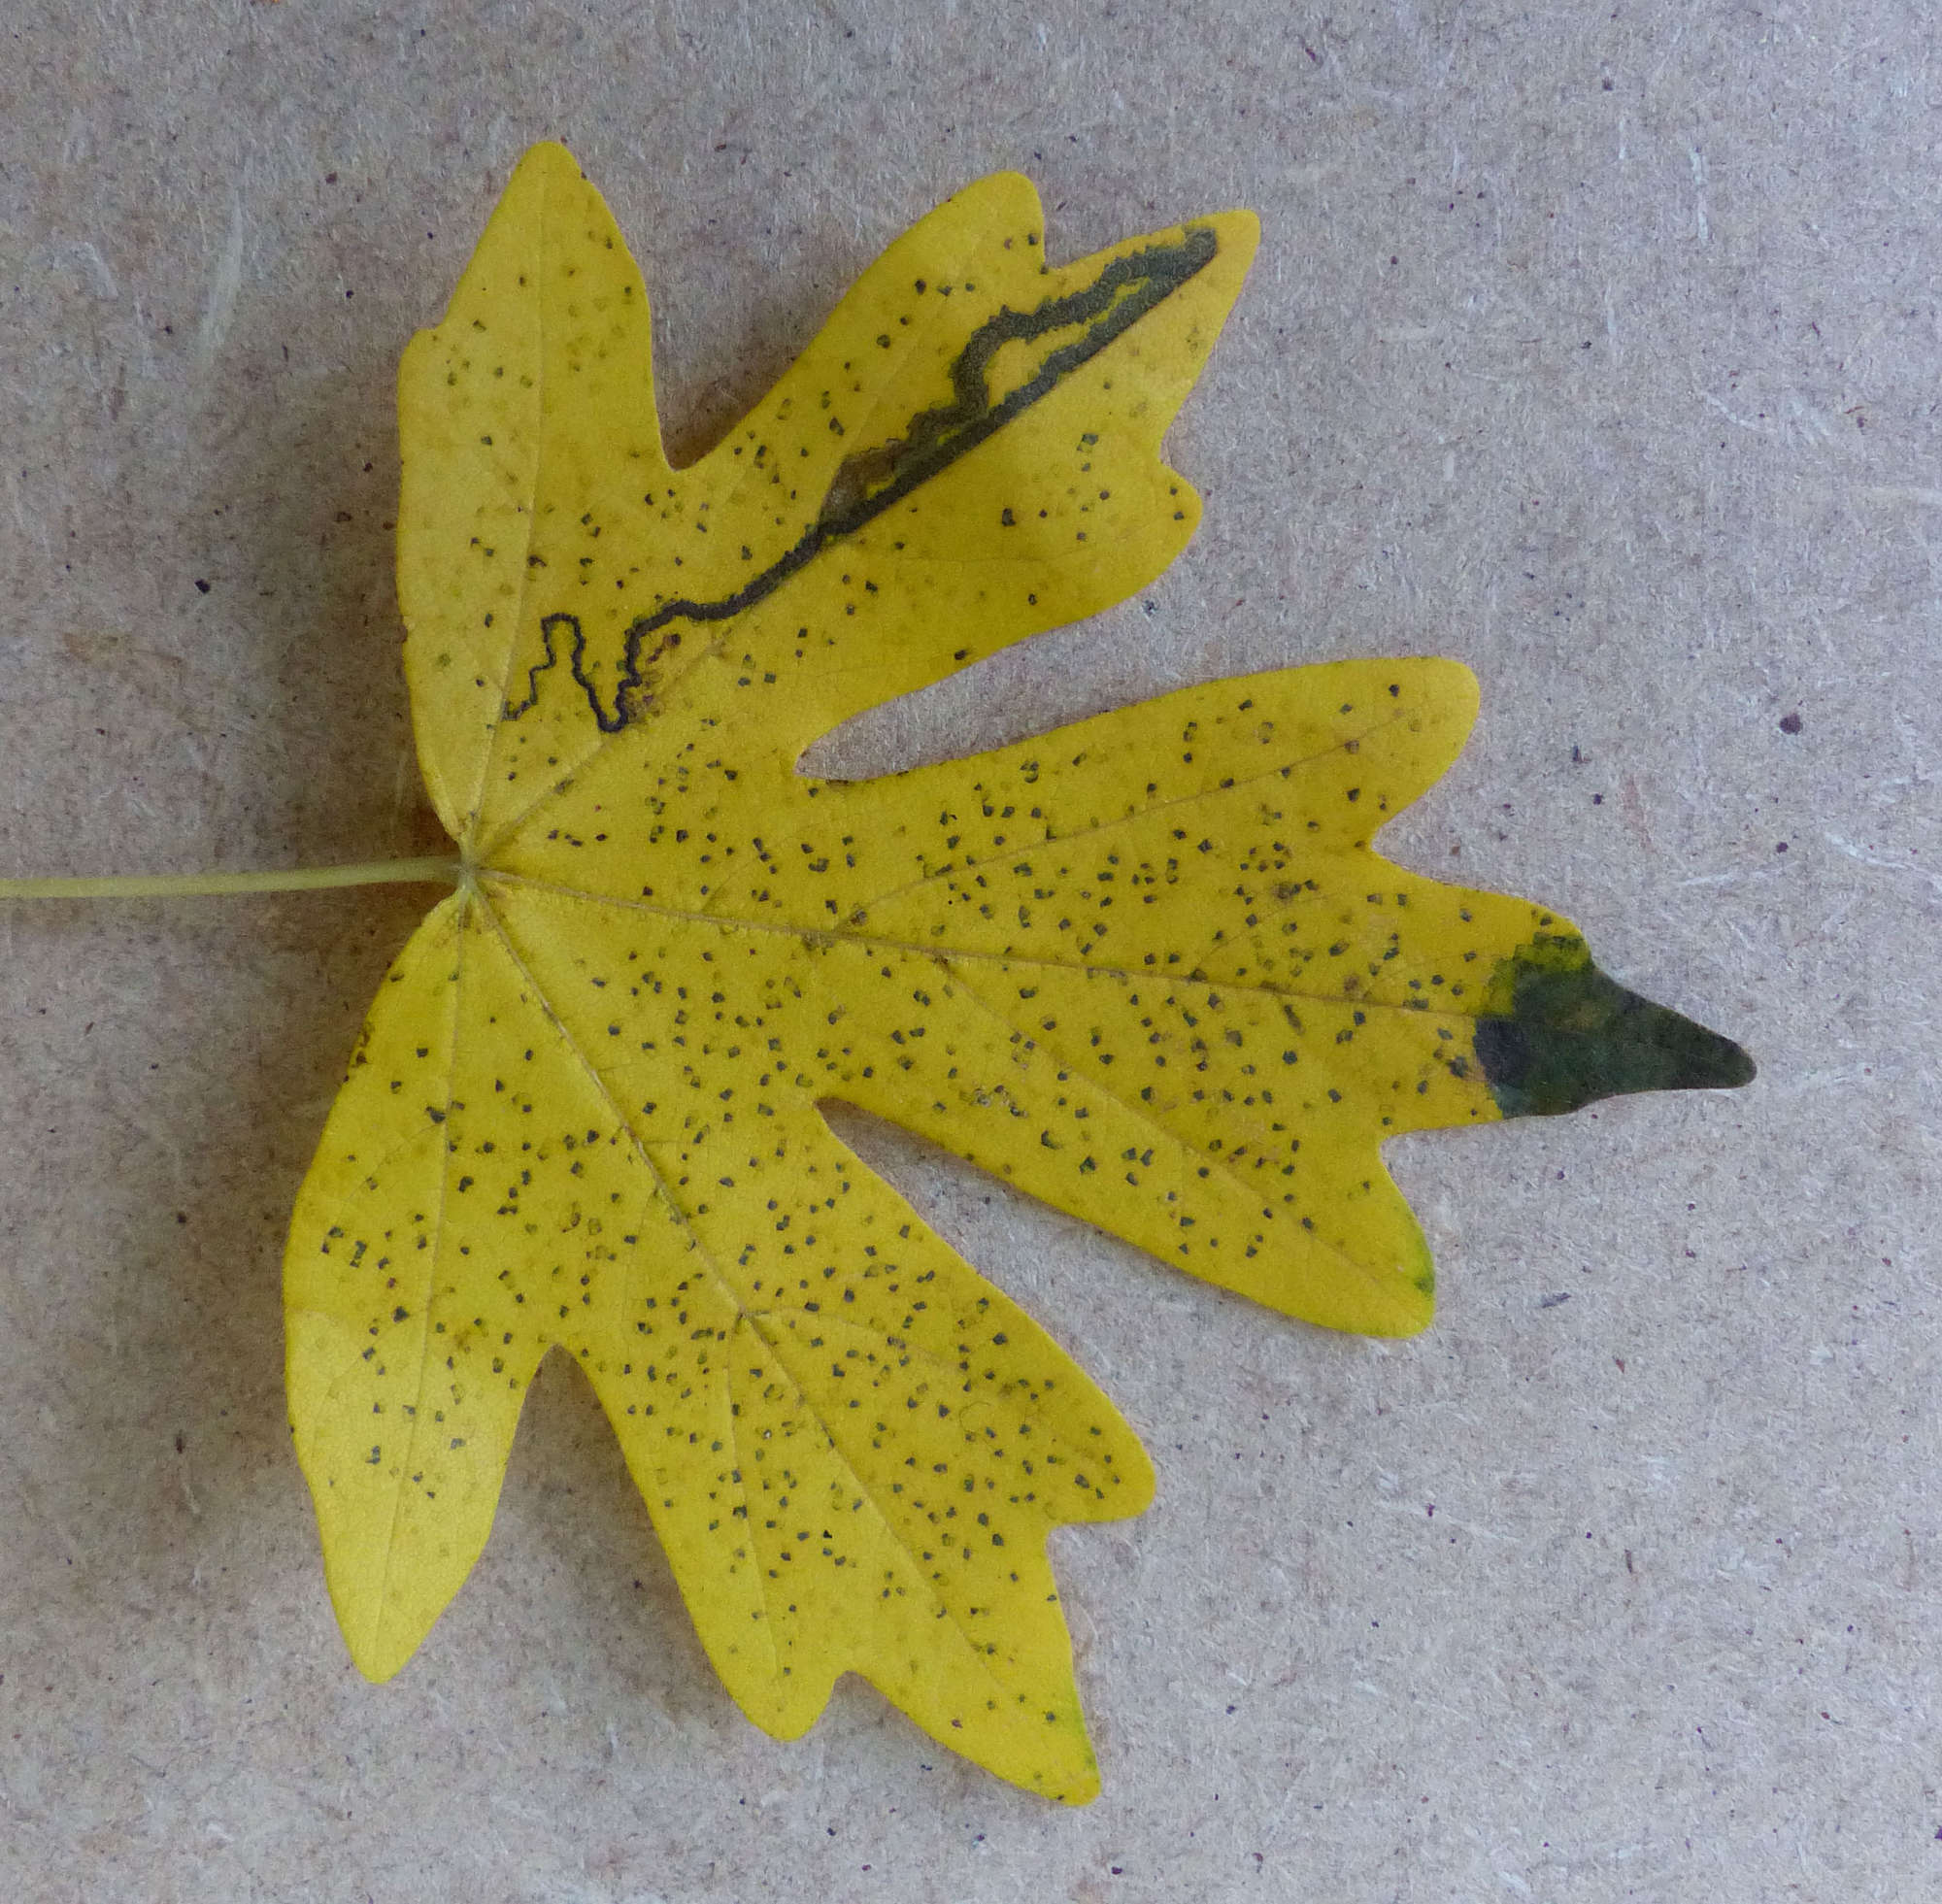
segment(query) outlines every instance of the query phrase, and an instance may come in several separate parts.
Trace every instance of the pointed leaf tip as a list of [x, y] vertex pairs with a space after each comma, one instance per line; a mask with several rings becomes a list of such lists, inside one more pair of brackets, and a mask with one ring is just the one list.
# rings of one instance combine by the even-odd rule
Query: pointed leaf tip
[[1738, 1044], [1621, 985], [1594, 964], [1576, 936], [1538, 940], [1521, 949], [1494, 973], [1490, 991], [1500, 1010], [1479, 1017], [1475, 1036], [1475, 1052], [1503, 1117], [1563, 1115], [1603, 1097], [1652, 1090], [1738, 1087], [1757, 1075], [1753, 1061]]

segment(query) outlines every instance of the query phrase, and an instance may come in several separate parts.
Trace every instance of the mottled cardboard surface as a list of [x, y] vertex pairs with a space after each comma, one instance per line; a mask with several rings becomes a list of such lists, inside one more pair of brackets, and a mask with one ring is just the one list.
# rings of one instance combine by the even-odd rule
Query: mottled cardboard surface
[[1106, 1792], [1064, 1813], [953, 1759], [857, 1683], [793, 1746], [756, 1734], [715, 1683], [586, 1386], [555, 1361], [537, 1385], [487, 1555], [419, 1656], [385, 1688], [363, 1684], [337, 1640], [281, 1405], [281, 1228], [366, 1001], [425, 896], [403, 888], [220, 902], [0, 908], [0, 1891], [22, 1898], [917, 1899], [1914, 1898], [1942, 1881], [1935, 1207], [1942, 344], [1932, 140], [1942, 83], [1924, 7], [1300, 8], [486, 5], [24, 5], [0, 33], [0, 873], [245, 868], [425, 852], [438, 843], [413, 765], [389, 562], [396, 354], [440, 309], [515, 158], [536, 138], [565, 138], [611, 199], [650, 283], [669, 445], [690, 456], [766, 387], [878, 248], [971, 177], [1010, 166], [1039, 182], [1055, 257], [1234, 202], [1262, 214], [1261, 260], [1169, 451], [1208, 501], [1199, 538], [1147, 596], [854, 724], [816, 756], [851, 775], [964, 751], [1199, 678], [1370, 651], [1456, 654], [1485, 685], [1471, 751], [1383, 843], [1411, 865], [1557, 903], [1620, 979], [1741, 1039], [1762, 1067], [1744, 1093], [1628, 1100], [1553, 1121], [1409, 1139], [1389, 1153], [1439, 1253], [1443, 1308], [1429, 1333], [1396, 1345], [1329, 1337], [1197, 1286], [859, 1117], [843, 1133], [1081, 1357], [1148, 1440], [1161, 1482], [1146, 1518], [1055, 1539]]

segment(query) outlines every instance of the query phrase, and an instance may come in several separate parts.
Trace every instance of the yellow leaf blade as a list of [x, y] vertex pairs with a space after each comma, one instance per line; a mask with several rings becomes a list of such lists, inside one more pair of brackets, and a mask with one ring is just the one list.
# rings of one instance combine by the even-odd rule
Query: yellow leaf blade
[[974, 1272], [831, 1136], [814, 1104], [839, 999], [800, 941], [590, 901], [494, 878], [486, 882], [502, 931], [582, 1061], [623, 1114], [657, 1181], [672, 1231], [653, 1291], [600, 1331], [561, 1336], [602, 1396], [717, 1669], [751, 1718], [784, 1737], [808, 1726], [841, 1670], [860, 1671], [945, 1744], [1052, 1796], [1091, 1795], [1093, 1774], [1043, 1543], [1053, 1524], [1138, 1513], [1152, 1494], [1147, 1457], [1103, 1395], [1025, 1314]]
[[643, 715], [687, 705], [708, 720], [724, 677], [753, 673], [767, 745], [797, 750], [852, 714], [1031, 633], [1096, 612], [1151, 582], [1192, 534], [1198, 499], [1156, 456], [1160, 438], [1211, 350], [1257, 242], [1253, 216], [1234, 212], [1136, 240], [1056, 270], [1045, 266], [1036, 193], [1015, 174], [983, 181], [921, 221], [868, 271], [771, 395], [698, 464], [668, 470], [653, 414], [648, 301], [603, 205], [559, 148], [540, 148], [520, 166], [441, 326], [414, 341], [401, 379], [401, 433], [408, 477], [400, 520], [400, 588], [421, 756], [442, 816], [465, 847], [502, 863], [521, 834], [544, 836], [558, 789], [638, 762]]
[[[494, 740], [536, 611], [535, 585], [573, 575], [586, 536], [575, 518], [597, 506], [624, 521], [668, 475], [653, 395], [650, 310], [638, 271], [604, 202], [561, 146], [540, 145], [517, 168], [440, 325], [414, 338], [399, 369], [403, 473], [398, 530], [398, 591], [407, 628], [406, 664], [423, 777], [445, 827], [469, 851], [501, 807], [503, 776]], [[570, 408], [572, 429], [555, 422]]]
[[[562, 1347], [586, 1373], [615, 1425], [713, 1660], [751, 1719], [783, 1737], [809, 1726], [840, 1671], [858, 1670], [951, 1747], [1050, 1795], [1077, 1803], [1097, 1788], [1043, 1541], [1055, 1523], [1138, 1513], [1152, 1493], [1145, 1453], [1087, 1378], [1017, 1306], [985, 1283], [833, 1139], [809, 1099], [783, 1086], [737, 1114], [739, 1030], [697, 1036], [661, 1063], [646, 1048], [669, 1030], [655, 992], [624, 985], [638, 971], [703, 964], [694, 946], [652, 947], [635, 917], [514, 888], [447, 902], [398, 961], [332, 1118], [293, 1224], [286, 1275], [292, 1427], [318, 1512], [332, 1590], [355, 1659], [374, 1678], [395, 1672], [457, 1588], [485, 1541], [524, 1387], [549, 1347]], [[721, 978], [747, 991], [706, 1020], [749, 1019], [805, 1060], [824, 1005], [770, 962]], [[645, 1092], [699, 1094], [709, 1119], [666, 1116]]]
[[[466, 1277], [479, 1205], [509, 1190], [502, 1166], [481, 1185], [490, 1143], [468, 1119], [474, 1107], [492, 1104], [496, 1083], [478, 1077], [484, 1024], [519, 1002], [517, 983], [455, 896], [436, 909], [395, 963], [373, 1010], [295, 1209], [285, 1260], [288, 1400], [295, 1446], [317, 1507], [329, 1585], [352, 1656], [367, 1675], [384, 1680], [400, 1668], [463, 1581], [487, 1536], [522, 1396], [544, 1350], [525, 1320], [525, 1293], [511, 1276]], [[566, 1213], [537, 1202], [534, 1219], [555, 1230]], [[505, 1132], [509, 1159], [525, 1137]]]
[[751, 1719], [782, 1737], [810, 1725], [841, 1672], [860, 1672], [936, 1737], [1005, 1778], [1073, 1803], [1098, 1787], [1044, 1543], [1053, 1525], [1138, 1513], [1153, 1478], [1132, 1431], [1042, 1328], [974, 1272], [832, 1136], [818, 1101], [840, 1097], [891, 1118], [1194, 1274], [1327, 1325], [1401, 1335], [1429, 1319], [1433, 1283], [1423, 1236], [1379, 1161], [1384, 1137], [1425, 1126], [1562, 1110], [1611, 1091], [1745, 1081], [1738, 1049], [1606, 980], [1568, 924], [1530, 903], [1446, 886], [1388, 864], [1369, 840], [1455, 757], [1475, 711], [1475, 682], [1453, 662], [1347, 663], [1208, 685], [982, 756], [857, 786], [798, 777], [803, 744], [861, 708], [1143, 586], [1190, 535], [1198, 504], [1157, 451], [1236, 294], [1256, 239], [1248, 214], [1203, 218], [1051, 268], [1030, 185], [1005, 175], [973, 185], [887, 251], [767, 399], [691, 469], [667, 466], [653, 411], [647, 296], [610, 216], [568, 153], [547, 146], [522, 163], [441, 324], [413, 343], [401, 375], [400, 594], [425, 781], [461, 848], [460, 884], [393, 967], [300, 1197], [286, 1255], [291, 1417], [348, 1643], [367, 1673], [394, 1672], [456, 1591], [486, 1536], [524, 1389], [553, 1346], [585, 1370], [617, 1432], [712, 1661]]
[[[1477, 706], [1474, 678], [1452, 661], [1374, 661], [1282, 671], [1187, 689], [991, 752], [859, 787], [825, 788], [820, 835], [873, 841], [875, 856], [840, 884], [841, 937], [858, 947], [926, 947], [949, 973], [921, 1043], [860, 1045], [836, 1093], [908, 1126], [1187, 1271], [1320, 1324], [1389, 1336], [1415, 1332], [1431, 1319], [1434, 1281], [1427, 1245], [1379, 1157], [1383, 1140], [1415, 1130], [1570, 1107], [1615, 1090], [1743, 1083], [1751, 1071], [1736, 1046], [1617, 988], [1591, 966], [1576, 929], [1543, 906], [1428, 881], [1373, 852], [1369, 836], [1433, 783], [1460, 749]], [[1599, 1020], [1570, 1052], [1551, 1036], [1543, 1077], [1509, 1078], [1536, 1017], [1584, 1018]]]

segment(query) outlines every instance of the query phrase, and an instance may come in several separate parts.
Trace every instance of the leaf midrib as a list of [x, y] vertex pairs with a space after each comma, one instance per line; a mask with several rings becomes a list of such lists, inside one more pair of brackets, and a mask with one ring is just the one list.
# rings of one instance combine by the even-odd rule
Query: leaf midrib
[[[517, 612], [511, 620], [496, 694], [496, 707], [504, 709], [518, 656], [531, 591], [533, 571], [529, 558], [537, 525], [537, 507], [547, 455], [546, 403], [549, 385], [547, 376], [548, 300], [543, 292], [536, 297], [533, 320], [536, 339], [531, 401], [537, 421], [531, 461], [532, 476], [526, 502], [522, 510], [523, 531], [519, 559], [519, 592]], [[479, 835], [502, 721], [495, 713], [480, 749], [478, 766], [459, 842], [462, 858], [469, 864], [479, 855]], [[534, 278], [544, 284], [544, 255], [548, 238], [550, 199], [547, 173], [538, 174], [539, 202], [535, 219], [541, 259]]]
[[[958, 961], [1021, 967], [1148, 983], [1204, 985], [1216, 989], [1322, 1006], [1347, 1005], [1358, 1010], [1396, 1012], [1430, 1020], [1444, 1019], [1473, 1022], [1480, 1013], [1436, 1009], [1428, 1004], [1336, 995], [1279, 984], [1211, 975], [1201, 964], [1177, 972], [1009, 952], [991, 952], [926, 944], [837, 927], [805, 927], [603, 895], [559, 883], [494, 869], [481, 869], [480, 884], [514, 886], [596, 907], [632, 912], [724, 931], [749, 931], [787, 939], [809, 946], [841, 945], [867, 952], [907, 953], [941, 965]], [[1369, 851], [1368, 858], [1400, 874], [1408, 871]]]
[[[1149, 969], [1008, 952], [996, 952], [913, 942], [845, 927], [808, 926], [622, 898], [487, 865], [478, 870], [480, 881], [517, 886], [586, 903], [726, 930], [742, 929], [793, 939], [806, 945], [848, 944], [868, 951], [905, 952], [937, 960], [970, 960], [1136, 980], [1163, 976]], [[1368, 727], [1259, 772], [1148, 803], [1128, 814], [1094, 821], [1020, 846], [1016, 853], [971, 854], [857, 902], [865, 912], [947, 879], [965, 876], [977, 868], [1053, 847], [1063, 848], [1121, 827], [1142, 823], [1154, 816], [1314, 767], [1352, 748], [1360, 747], [1422, 710], [1398, 708]], [[1362, 1009], [1404, 1012], [1426, 1017], [1474, 1019], [1478, 1013], [1433, 1011], [1425, 1004], [1340, 999], [1288, 985], [1208, 977], [1198, 965], [1178, 978], [1239, 992], [1320, 1005], [1352, 1003]], [[1351, 841], [1337, 852], [1362, 854], [1376, 866], [1418, 878], [1379, 853], [1365, 841]], [[953, 764], [969, 767], [979, 756], [970, 755]], [[1041, 740], [1062, 731], [1052, 728]], [[1090, 718], [1112, 719], [1112, 713]]]

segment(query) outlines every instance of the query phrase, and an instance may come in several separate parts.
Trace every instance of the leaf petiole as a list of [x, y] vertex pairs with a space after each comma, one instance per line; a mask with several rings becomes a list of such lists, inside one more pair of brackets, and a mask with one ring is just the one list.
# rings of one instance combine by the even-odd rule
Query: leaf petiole
[[458, 885], [462, 874], [459, 859], [441, 855], [319, 867], [234, 873], [199, 872], [177, 874], [0, 879], [0, 900], [70, 900], [137, 899], [232, 895], [311, 890], [384, 883]]

